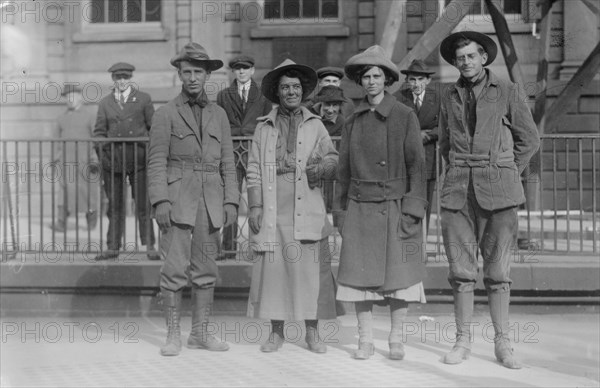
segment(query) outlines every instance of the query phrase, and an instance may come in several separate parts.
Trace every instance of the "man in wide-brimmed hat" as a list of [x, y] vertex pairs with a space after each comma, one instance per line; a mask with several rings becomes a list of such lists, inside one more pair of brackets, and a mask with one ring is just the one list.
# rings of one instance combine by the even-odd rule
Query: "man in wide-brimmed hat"
[[483, 280], [488, 296], [488, 304], [494, 329], [495, 357], [506, 368], [519, 369], [522, 365], [515, 359], [509, 338], [510, 262], [516, 249], [518, 225], [517, 207], [526, 202], [520, 176], [539, 146], [539, 136], [531, 114], [526, 104], [522, 86], [501, 79], [485, 67], [492, 63], [497, 53], [497, 46], [491, 38], [481, 33], [470, 31], [464, 31], [449, 35], [441, 43], [440, 51], [443, 58], [459, 70], [461, 78], [449, 88], [441, 105], [439, 132], [440, 153], [448, 165], [442, 190], [441, 201], [442, 232], [449, 263], [449, 281], [453, 289], [455, 318], [457, 327], [456, 342], [451, 352], [445, 355], [444, 363], [456, 364], [469, 357], [472, 339], [470, 324], [472, 320], [475, 287], [478, 271], [478, 250], [483, 258]]
[[[253, 136], [257, 123], [257, 118], [268, 114], [272, 108], [272, 104], [261, 93], [258, 85], [252, 78], [255, 72], [255, 59], [248, 55], [243, 54], [230, 59], [229, 66], [235, 78], [229, 87], [219, 92], [217, 96], [217, 104], [225, 110], [230, 124], [232, 136]], [[242, 190], [243, 181], [246, 176], [246, 168], [248, 155], [249, 141], [234, 140], [233, 144], [238, 184], [238, 190]], [[236, 257], [238, 228], [237, 222], [233, 222], [229, 227], [223, 229], [222, 238], [222, 250], [220, 258]]]
[[313, 69], [287, 59], [263, 78], [262, 91], [264, 96], [278, 106], [266, 116], [259, 118], [249, 158], [248, 177], [249, 226], [254, 234], [250, 237], [251, 247], [255, 256], [248, 308], [248, 316], [271, 320], [272, 329], [268, 339], [260, 348], [263, 352], [276, 352], [284, 343], [284, 322], [305, 320], [306, 340], [309, 350], [316, 353], [326, 353], [326, 347], [318, 333], [318, 320], [336, 318], [333, 274], [331, 270], [331, 257], [327, 240], [333, 229], [328, 219], [319, 182], [323, 179], [334, 179], [338, 154], [320, 118], [301, 104], [316, 86], [317, 76]]
[[[155, 249], [155, 235], [147, 202], [146, 143], [142, 142], [106, 142], [98, 143], [97, 148], [102, 166], [104, 188], [108, 201], [107, 215], [109, 220], [106, 240], [108, 249], [96, 256], [96, 260], [107, 260], [117, 258], [122, 247], [125, 225], [126, 205], [124, 192], [127, 190], [125, 184], [127, 177], [131, 185], [131, 193], [135, 200], [135, 210], [141, 243], [146, 246], [149, 260], [160, 260], [159, 256]], [[137, 89], [131, 81], [135, 67], [127, 62], [117, 62], [108, 69], [113, 82], [113, 92], [100, 101], [94, 130], [94, 137], [124, 138], [147, 137], [152, 121], [154, 110], [150, 95]]]
[[398, 91], [394, 95], [400, 102], [414, 109], [419, 120], [426, 159], [425, 171], [427, 182], [426, 194], [429, 205], [427, 209], [426, 224], [428, 230], [431, 212], [434, 188], [437, 175], [436, 162], [436, 144], [438, 137], [438, 124], [440, 105], [440, 94], [439, 85], [435, 84], [431, 84], [431, 76], [435, 73], [428, 68], [424, 61], [416, 59], [405, 69], [399, 71], [406, 76], [405, 81], [408, 87]]
[[181, 93], [157, 111], [151, 128], [148, 160], [149, 194], [157, 222], [162, 231], [160, 252], [165, 262], [161, 270], [160, 284], [168, 331], [166, 344], [161, 348], [161, 354], [167, 356], [178, 355], [181, 349], [180, 330], [181, 302], [182, 290], [188, 283], [188, 271], [192, 286], [192, 330], [187, 342], [188, 348], [215, 351], [226, 351], [230, 347], [209, 333], [207, 329], [218, 272], [216, 261], [220, 243], [219, 229], [236, 221], [239, 200], [230, 129], [226, 113], [222, 108], [208, 100], [203, 88], [211, 73], [223, 66], [222, 61], [209, 58], [205, 48], [194, 42], [185, 45], [171, 61], [183, 85]]

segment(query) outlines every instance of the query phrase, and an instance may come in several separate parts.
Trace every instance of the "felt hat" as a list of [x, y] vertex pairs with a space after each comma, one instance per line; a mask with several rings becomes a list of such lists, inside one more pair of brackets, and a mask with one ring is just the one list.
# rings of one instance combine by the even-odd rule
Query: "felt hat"
[[189, 42], [183, 47], [177, 55], [170, 60], [171, 65], [178, 68], [178, 63], [182, 61], [186, 61], [200, 63], [204, 65], [208, 71], [212, 72], [222, 67], [223, 63], [221, 60], [211, 59], [210, 58], [204, 47], [197, 43], [193, 42]]
[[344, 103], [345, 99], [343, 91], [340, 87], [333, 85], [327, 85], [322, 88], [316, 96], [316, 102], [335, 102]]
[[315, 88], [317, 83], [317, 73], [310, 67], [305, 65], [297, 64], [290, 59], [285, 59], [282, 63], [265, 75], [262, 81], [261, 88], [262, 94], [268, 99], [274, 103], [279, 104], [279, 98], [277, 94], [277, 90], [280, 77], [286, 72], [290, 70], [295, 70], [304, 75], [306, 79], [303, 81], [301, 80], [303, 94], [301, 100], [305, 100]]
[[356, 78], [361, 69], [365, 66], [375, 66], [386, 69], [391, 74], [394, 81], [399, 81], [399, 73], [397, 67], [388, 57], [382, 47], [378, 45], [375, 45], [368, 48], [364, 51], [351, 57], [346, 63], [344, 69], [346, 76], [351, 79], [356, 80]]
[[457, 41], [462, 38], [468, 39], [476, 42], [482, 46], [488, 55], [487, 61], [482, 66], [486, 66], [492, 63], [496, 57], [498, 49], [496, 44], [490, 37], [485, 34], [474, 31], [460, 31], [452, 34], [446, 37], [442, 42], [440, 46], [440, 52], [445, 61], [453, 65], [455, 57], [456, 51], [455, 45]]
[[429, 76], [435, 73], [434, 71], [430, 71], [424, 61], [418, 59], [414, 59], [411, 63], [408, 67], [408, 68], [404, 70], [400, 70], [400, 73], [407, 75], [412, 74], [422, 75]]

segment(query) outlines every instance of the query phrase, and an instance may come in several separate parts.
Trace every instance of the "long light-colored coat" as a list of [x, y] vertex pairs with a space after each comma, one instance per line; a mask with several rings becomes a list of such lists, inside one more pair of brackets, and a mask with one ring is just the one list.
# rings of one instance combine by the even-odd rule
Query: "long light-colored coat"
[[379, 292], [391, 291], [410, 287], [422, 281], [425, 276], [425, 268], [421, 220], [415, 223], [412, 217], [422, 220], [427, 204], [425, 197], [424, 152], [417, 117], [413, 110], [402, 104], [386, 92], [381, 103], [372, 112], [366, 98], [360, 103], [351, 119], [347, 124], [342, 135], [338, 169], [339, 193], [337, 206], [346, 213], [341, 233], [343, 238], [338, 277], [338, 283], [357, 288], [367, 287]]
[[213, 226], [219, 229], [223, 224], [223, 205], [227, 203], [238, 205], [239, 199], [229, 123], [225, 111], [215, 103], [208, 103], [202, 110], [202, 134], [200, 134], [192, 109], [188, 104], [184, 102], [181, 94], [155, 112], [151, 129], [148, 162], [148, 182], [150, 202], [153, 206], [164, 201], [170, 201], [172, 205], [171, 218], [173, 222], [194, 226], [198, 207], [205, 205]]

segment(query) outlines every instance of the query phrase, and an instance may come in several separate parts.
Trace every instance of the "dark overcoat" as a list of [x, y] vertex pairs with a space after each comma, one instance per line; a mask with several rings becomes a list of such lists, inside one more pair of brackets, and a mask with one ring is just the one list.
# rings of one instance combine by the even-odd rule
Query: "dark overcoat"
[[[438, 125], [441, 100], [439, 86], [437, 85], [430, 85], [426, 88], [424, 98], [420, 109], [417, 115], [420, 125], [421, 131], [429, 130], [430, 140], [426, 143], [424, 143], [426, 176], [427, 180], [436, 180], [436, 148], [435, 146], [439, 136]], [[410, 88], [400, 90], [393, 95], [401, 102], [411, 108], [416, 110], [414, 103], [414, 97]]]
[[422, 229], [421, 223], [427, 206], [425, 198], [425, 181], [423, 172], [424, 154], [417, 118], [413, 110], [398, 102], [392, 95], [386, 93], [382, 101], [372, 112], [366, 98], [360, 104], [344, 128], [340, 148], [338, 172], [339, 190], [337, 206], [345, 213], [345, 221], [340, 231], [343, 239], [338, 277], [339, 283], [354, 287], [367, 287], [379, 292], [396, 290], [409, 287], [422, 281], [425, 276], [425, 268]]
[[[134, 88], [121, 108], [115, 98], [114, 93], [104, 97], [99, 104], [93, 135], [95, 137], [121, 138], [134, 137], [148, 137], [153, 118], [154, 110], [150, 95]], [[119, 173], [144, 169], [146, 165], [146, 144], [141, 142], [136, 145], [132, 143], [122, 143], [116, 142], [112, 144], [106, 142], [101, 144], [102, 148], [101, 162], [104, 170]]]
[[257, 118], [267, 115], [272, 110], [272, 103], [261, 94], [258, 86], [252, 79], [248, 95], [248, 100], [244, 110], [241, 98], [238, 92], [237, 79], [227, 88], [219, 92], [217, 96], [217, 104], [225, 110], [230, 124], [232, 136], [252, 136], [258, 123]]
[[153, 206], [167, 200], [172, 204], [171, 221], [192, 226], [195, 225], [198, 206], [206, 206], [212, 225], [218, 229], [224, 224], [223, 205], [227, 203], [238, 205], [239, 196], [229, 123], [224, 110], [214, 103], [209, 103], [202, 108], [201, 134], [191, 107], [184, 100], [181, 94], [156, 111], [150, 133], [148, 164], [148, 189], [150, 202]]

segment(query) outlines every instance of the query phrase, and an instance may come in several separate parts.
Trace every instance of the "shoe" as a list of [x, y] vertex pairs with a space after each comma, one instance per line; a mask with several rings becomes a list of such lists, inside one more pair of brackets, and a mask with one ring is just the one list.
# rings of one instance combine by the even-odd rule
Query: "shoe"
[[51, 223], [50, 228], [56, 232], [63, 233], [66, 231], [66, 224], [64, 220], [59, 220], [52, 224]]
[[405, 352], [404, 347], [402, 343], [389, 343], [389, 350], [390, 348], [389, 358], [392, 360], [403, 360], [405, 356]]
[[518, 362], [514, 356], [512, 346], [511, 348], [510, 342], [506, 341], [499, 341], [495, 343], [495, 355], [497, 359], [501, 364], [507, 368], [512, 369], [521, 369], [522, 365]]
[[147, 250], [147, 256], [148, 260], [153, 261], [159, 261], [161, 260], [161, 256], [160, 255], [154, 248]]
[[305, 339], [308, 345], [308, 349], [312, 352], [322, 354], [327, 352], [327, 347], [324, 342], [320, 338], [318, 332], [317, 327], [311, 327], [307, 326], [307, 331]]
[[89, 211], [87, 212], [86, 213], [86, 218], [88, 230], [92, 230], [96, 228], [97, 222], [97, 212], [95, 211]]
[[372, 343], [362, 342], [364, 343], [359, 343], [359, 347], [353, 354], [353, 358], [356, 359], [361, 360], [365, 360], [369, 359], [373, 354], [374, 356], [374, 347], [373, 343]]
[[471, 351], [467, 348], [459, 344], [455, 344], [450, 352], [444, 355], [443, 363], [453, 365], [462, 363], [462, 361], [468, 359]]
[[119, 254], [119, 250], [114, 250], [110, 249], [96, 256], [94, 260], [97, 261], [103, 261], [118, 258]]
[[269, 336], [269, 338], [266, 343], [262, 344], [260, 348], [260, 351], [265, 352], [275, 352], [279, 350], [282, 346], [285, 341], [283, 337], [282, 338], [279, 334], [272, 332], [271, 332]]
[[187, 342], [188, 348], [193, 349], [202, 349], [210, 351], [225, 351], [229, 350], [229, 346], [226, 342], [222, 342], [218, 340], [212, 335], [208, 335], [198, 336], [190, 335]]

